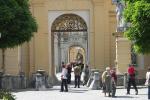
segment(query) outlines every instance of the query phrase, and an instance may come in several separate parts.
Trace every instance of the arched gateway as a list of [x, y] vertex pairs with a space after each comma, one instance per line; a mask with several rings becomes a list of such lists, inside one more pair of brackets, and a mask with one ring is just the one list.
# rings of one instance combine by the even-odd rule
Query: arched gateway
[[83, 63], [85, 63], [87, 62], [87, 58], [88, 52], [87, 54], [88, 48], [88, 40], [87, 25], [83, 18], [75, 14], [65, 14], [61, 15], [54, 20], [51, 27], [51, 43], [53, 50], [52, 49], [53, 59], [52, 57], [54, 68], [52, 70], [55, 72], [60, 72], [61, 70], [61, 62], [64, 62], [66, 64], [75, 60], [76, 60], [75, 57], [79, 51], [80, 51], [83, 56]]

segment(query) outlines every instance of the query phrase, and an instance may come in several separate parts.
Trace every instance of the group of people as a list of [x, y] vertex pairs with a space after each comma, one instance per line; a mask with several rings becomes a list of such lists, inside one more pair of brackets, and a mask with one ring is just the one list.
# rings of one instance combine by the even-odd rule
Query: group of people
[[[110, 69], [110, 67], [106, 67], [106, 71], [103, 72], [102, 77], [103, 91], [106, 97], [107, 92], [109, 97], [110, 96], [115, 97], [116, 89], [117, 81], [116, 68], [114, 68]], [[127, 72], [127, 92], [128, 96], [130, 93], [130, 89], [132, 84], [135, 90], [135, 94], [138, 95], [138, 90], [136, 84], [136, 80], [135, 75], [136, 77], [136, 71], [133, 65], [129, 65]]]
[[[86, 85], [89, 78], [90, 73], [89, 66], [87, 65], [83, 66], [85, 65], [81, 63], [72, 63], [64, 64], [64, 62], [62, 62], [62, 66], [61, 81], [62, 79], [61, 86], [61, 90], [59, 91], [64, 92], [62, 91], [68, 92], [68, 84], [71, 84], [71, 73], [73, 69], [74, 71], [74, 76], [75, 78], [74, 83], [75, 81], [74, 85], [74, 88], [80, 88], [81, 78], [82, 71], [84, 72], [83, 79], [83, 85]], [[108, 94], [108, 96], [115, 97], [116, 92], [117, 80], [116, 68], [114, 67], [115, 68], [106, 67], [106, 70], [102, 73], [102, 77], [101, 78], [102, 82], [103, 92], [105, 96]], [[131, 86], [132, 84], [135, 90], [135, 95], [138, 95], [138, 91], [136, 83], [136, 71], [134, 65], [129, 65], [128, 69], [127, 70], [127, 95], [131, 94], [130, 93]], [[148, 86], [148, 99], [150, 99], [150, 68], [148, 68], [148, 70], [146, 74], [146, 80], [145, 85]], [[65, 91], [64, 89], [65, 86]]]
[[[73, 69], [74, 73], [74, 80], [75, 78], [74, 83], [75, 81], [74, 85], [75, 84], [74, 88], [78, 88], [76, 87], [80, 88], [81, 79], [81, 75], [83, 71], [84, 72], [83, 83], [84, 86], [87, 82], [89, 77], [89, 69], [88, 65], [83, 66], [85, 65], [82, 63], [78, 63], [76, 62], [72, 63], [64, 64], [64, 62], [62, 62], [62, 66], [61, 81], [62, 79], [61, 86], [61, 90], [59, 91], [64, 92], [62, 91], [68, 92], [68, 84], [71, 84], [71, 73]], [[65, 91], [64, 89], [65, 86]]]
[[106, 97], [106, 93], [108, 93], [108, 96], [110, 96], [114, 97], [115, 96], [116, 88], [117, 81], [116, 68], [114, 68], [110, 69], [110, 67], [106, 67], [106, 71], [103, 72], [102, 77], [102, 81], [103, 91]]

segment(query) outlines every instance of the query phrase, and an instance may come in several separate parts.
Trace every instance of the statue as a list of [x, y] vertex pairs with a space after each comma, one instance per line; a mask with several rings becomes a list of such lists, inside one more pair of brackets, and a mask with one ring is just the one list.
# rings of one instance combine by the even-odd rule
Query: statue
[[[123, 19], [123, 12], [125, 5], [125, 3], [121, 0], [117, 0], [113, 1], [114, 3], [115, 5], [116, 3], [116, 11], [117, 15], [116, 13], [117, 25], [117, 33], [119, 31], [123, 31], [125, 27], [125, 23]], [[121, 30], [121, 28], [122, 28], [122, 29]]]
[[117, 18], [117, 24], [119, 27], [122, 17], [123, 8], [124, 8], [121, 2], [119, 2], [116, 4], [116, 8]]
[[76, 56], [76, 59], [77, 63], [83, 63], [83, 56], [79, 50], [78, 51], [78, 52]]

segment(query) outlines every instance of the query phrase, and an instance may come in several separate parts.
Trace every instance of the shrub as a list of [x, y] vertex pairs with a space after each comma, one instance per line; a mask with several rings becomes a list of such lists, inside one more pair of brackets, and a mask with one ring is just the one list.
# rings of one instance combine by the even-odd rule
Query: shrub
[[0, 90], [0, 100], [15, 100], [15, 96], [11, 94], [11, 92], [7, 90]]

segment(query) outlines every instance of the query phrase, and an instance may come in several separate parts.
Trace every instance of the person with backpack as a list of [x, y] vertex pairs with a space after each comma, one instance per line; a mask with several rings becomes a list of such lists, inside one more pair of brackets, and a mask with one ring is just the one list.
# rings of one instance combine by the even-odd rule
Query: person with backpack
[[145, 85], [148, 86], [148, 100], [150, 100], [150, 67], [149, 67], [147, 72], [146, 75], [146, 80]]
[[138, 95], [138, 90], [136, 85], [135, 76], [135, 69], [133, 65], [129, 65], [128, 70], [128, 83], [127, 90], [127, 94], [130, 94], [131, 83], [135, 89], [135, 94]]

